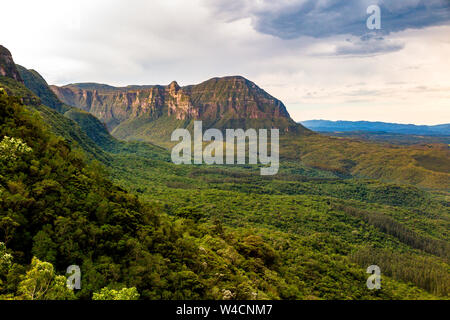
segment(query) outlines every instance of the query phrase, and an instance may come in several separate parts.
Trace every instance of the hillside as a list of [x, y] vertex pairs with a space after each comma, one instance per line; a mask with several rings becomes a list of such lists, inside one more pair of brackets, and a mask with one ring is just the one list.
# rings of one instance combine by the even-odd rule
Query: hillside
[[[214, 291], [202, 274], [201, 262], [197, 256], [198, 248], [192, 246], [193, 240], [201, 242], [201, 238], [193, 236], [184, 238], [190, 227], [176, 226], [166, 219], [159, 208], [141, 204], [136, 197], [127, 193], [104, 178], [95, 166], [86, 165], [78, 153], [73, 152], [65, 142], [51, 134], [22, 107], [19, 100], [7, 96], [3, 90], [0, 94], [0, 134], [14, 137], [30, 148], [28, 154], [16, 152], [14, 162], [5, 163], [5, 154], [1, 154], [0, 216], [4, 222], [8, 219], [12, 229], [3, 222], [0, 228], [0, 237], [15, 258], [15, 263], [0, 274], [0, 280], [8, 279], [8, 287], [0, 287], [0, 294], [8, 294], [10, 298], [20, 293], [20, 273], [34, 256], [43, 261], [52, 263], [58, 271], [65, 270], [66, 266], [75, 263], [79, 264], [83, 271], [85, 284], [77, 297], [91, 298], [92, 292], [107, 286], [125, 284], [137, 287], [144, 298], [219, 298], [222, 293]], [[242, 284], [246, 277], [244, 269], [232, 268], [226, 277]], [[214, 255], [207, 260], [213, 265], [221, 265], [225, 262]], [[119, 273], [111, 279], [111, 267]], [[61, 292], [55, 299], [64, 298], [68, 295]], [[217, 269], [208, 271], [204, 275], [218, 273]], [[186, 283], [184, 287], [178, 283]]]
[[111, 150], [119, 142], [111, 136], [102, 122], [89, 113], [73, 107], [68, 106], [62, 103], [58, 98], [51, 90], [44, 78], [35, 70], [29, 70], [21, 66], [17, 65], [17, 68], [21, 76], [24, 80], [24, 85], [38, 97], [40, 98], [43, 105], [51, 108], [65, 117], [71, 120], [77, 124], [87, 136], [99, 146]]
[[418, 145], [441, 144], [450, 145], [450, 135], [443, 136], [437, 135], [426, 135], [404, 134], [391, 133], [379, 132], [355, 131], [342, 131], [338, 132], [320, 132], [325, 135], [332, 136], [352, 139], [354, 140], [375, 142], [383, 144], [406, 145]]
[[24, 102], [29, 110], [39, 115], [45, 122], [52, 132], [62, 137], [74, 148], [81, 148], [89, 158], [99, 160], [103, 162], [108, 162], [110, 157], [94, 142], [78, 124], [57, 111], [47, 106], [43, 105], [41, 99], [37, 96], [23, 84], [7, 77], [0, 76], [0, 85], [9, 95], [21, 97], [22, 102]]

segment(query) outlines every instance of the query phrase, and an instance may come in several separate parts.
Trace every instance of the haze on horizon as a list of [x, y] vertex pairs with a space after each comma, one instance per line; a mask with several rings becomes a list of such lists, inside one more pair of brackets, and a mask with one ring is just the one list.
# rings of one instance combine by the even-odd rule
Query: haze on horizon
[[[119, 86], [135, 84], [168, 84], [174, 79], [181, 85], [195, 84], [216, 76], [241, 75], [249, 79], [275, 97], [283, 101], [293, 119], [299, 121], [314, 119], [341, 120], [360, 120], [423, 124], [450, 123], [450, 0], [326, 0], [256, 1], [240, 0], [194, 1], [170, 0], [95, 1], [17, 0], [2, 3], [3, 14], [0, 23], [0, 43], [11, 51], [16, 63], [40, 72], [50, 84], [61, 85], [82, 82], [96, 82]], [[381, 30], [373, 31], [366, 29], [367, 7], [373, 4], [381, 6]]]

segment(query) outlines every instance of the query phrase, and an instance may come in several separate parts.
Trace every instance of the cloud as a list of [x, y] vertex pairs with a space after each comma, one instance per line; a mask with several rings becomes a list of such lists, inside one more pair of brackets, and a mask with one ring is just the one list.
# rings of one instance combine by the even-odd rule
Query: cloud
[[[239, 74], [253, 81], [269, 93], [283, 101], [295, 120], [338, 117], [338, 112], [350, 104], [354, 107], [352, 117], [364, 119], [388, 120], [394, 110], [403, 110], [397, 113], [404, 121], [437, 123], [449, 117], [449, 91], [435, 89], [450, 87], [450, 66], [447, 61], [450, 54], [450, 26], [426, 27], [386, 33], [356, 33], [345, 24], [361, 27], [360, 22], [354, 24], [351, 14], [357, 10], [341, 1], [276, 0], [241, 1], [237, 0], [222, 2], [199, 0], [131, 0], [126, 2], [118, 0], [73, 0], [16, 0], [4, 2], [1, 9], [7, 12], [21, 12], [20, 20], [14, 14], [4, 14], [0, 20], [0, 36], [0, 43], [10, 49], [17, 63], [40, 72], [49, 83], [61, 85], [76, 82], [99, 82], [120, 86], [132, 84], [167, 84], [176, 79], [180, 85], [194, 84], [213, 77]], [[278, 37], [279, 28], [273, 28], [274, 35], [261, 31], [263, 22], [298, 12], [301, 7], [305, 22], [311, 35], [303, 36], [292, 21], [286, 20], [286, 26], [292, 25], [292, 37]], [[389, 1], [391, 12], [403, 12], [407, 18], [413, 9], [417, 12], [418, 1]], [[361, 1], [361, 16], [359, 20], [365, 28], [365, 8], [374, 1]], [[410, 19], [429, 20], [426, 15], [430, 13], [435, 23], [442, 24], [442, 19], [425, 10], [422, 17]], [[388, 18], [382, 11], [382, 27], [387, 26]], [[430, 0], [430, 8], [436, 8], [435, 1]], [[421, 86], [429, 88], [425, 90], [414, 89]], [[314, 20], [319, 29], [312, 28]]]
[[345, 44], [339, 45], [335, 48], [334, 55], [341, 56], [370, 56], [394, 52], [403, 49], [405, 45], [402, 41], [396, 40], [386, 39], [380, 36], [376, 36], [372, 34], [365, 34], [367, 35], [357, 38], [348, 38]]
[[336, 35], [349, 34], [360, 36], [367, 33], [366, 21], [369, 16], [366, 11], [369, 6], [374, 4], [379, 5], [381, 9], [382, 33], [386, 34], [405, 30], [409, 28], [419, 29], [430, 26], [445, 25], [450, 24], [450, 1], [446, 0], [317, 0], [274, 1], [270, 0], [253, 1], [249, 0], [240, 0], [234, 1], [222, 0], [207, 3], [212, 7], [218, 18], [232, 20], [246, 17], [250, 17], [254, 28], [260, 32], [284, 39], [291, 39], [303, 36], [322, 38]]

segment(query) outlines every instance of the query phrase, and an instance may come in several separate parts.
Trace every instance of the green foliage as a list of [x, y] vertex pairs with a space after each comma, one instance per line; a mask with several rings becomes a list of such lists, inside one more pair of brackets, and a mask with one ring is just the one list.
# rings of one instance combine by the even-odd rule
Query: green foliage
[[[444, 280], [441, 273], [436, 273], [423, 282], [414, 280], [404, 284], [405, 279], [394, 273], [384, 275], [383, 290], [373, 295], [367, 295], [364, 270], [369, 265], [352, 266], [347, 259], [353, 250], [358, 250], [369, 244], [409, 255], [425, 256], [429, 253], [437, 256], [436, 261], [448, 267], [448, 230], [450, 218], [448, 207], [435, 196], [416, 187], [385, 183], [373, 180], [338, 179], [319, 170], [310, 170], [290, 163], [282, 168], [277, 176], [261, 178], [255, 168], [238, 166], [183, 167], [170, 165], [155, 157], [149, 159], [135, 155], [132, 159], [124, 153], [114, 159], [112, 173], [116, 182], [144, 197], [147, 201], [161, 203], [172, 216], [192, 219], [198, 225], [209, 224], [218, 235], [235, 230], [243, 236], [234, 250], [231, 261], [237, 261], [240, 253], [245, 257], [245, 265], [251, 273], [258, 261], [271, 267], [281, 279], [277, 291], [280, 298], [370, 299], [375, 298], [434, 298], [429, 292], [446, 297], [446, 291], [434, 291], [435, 286], [429, 284]], [[251, 240], [257, 232], [265, 244], [275, 249], [276, 255], [273, 263], [260, 252], [272, 252], [267, 249], [259, 250], [247, 245], [245, 235], [248, 231]], [[268, 295], [249, 286], [246, 297], [256, 296], [260, 298]], [[237, 285], [224, 296], [236, 298], [239, 291]], [[406, 273], [410, 266], [400, 262], [396, 267]], [[323, 277], [327, 274], [334, 274], [331, 278]], [[230, 237], [240, 237], [236, 234]]]
[[122, 288], [121, 290], [117, 290], [105, 288], [101, 289], [100, 292], [96, 293], [93, 294], [93, 300], [138, 300], [140, 296], [135, 287], [131, 287], [133, 288]]
[[381, 269], [384, 275], [400, 279], [407, 283], [414, 283], [418, 286], [436, 295], [444, 297], [450, 298], [450, 271], [449, 266], [438, 259], [431, 256], [424, 256], [408, 253], [400, 253], [390, 250], [366, 247], [358, 250], [351, 255], [351, 259], [362, 266], [367, 266], [376, 263]]
[[97, 145], [83, 130], [79, 125], [70, 119], [46, 106], [40, 105], [31, 109], [32, 111], [36, 111], [49, 126], [51, 131], [57, 135], [63, 137], [67, 143], [68, 143], [75, 149], [82, 149], [88, 158], [97, 160], [106, 163], [110, 161], [108, 154]]
[[306, 165], [319, 169], [333, 172], [343, 177], [362, 177], [376, 179], [387, 182], [394, 182], [402, 184], [409, 184], [428, 189], [450, 191], [450, 164], [448, 160], [450, 156], [450, 149], [444, 145], [406, 146], [384, 145], [334, 137], [329, 137], [316, 134], [303, 137], [288, 135], [280, 138], [280, 157], [287, 161], [296, 161], [300, 160]]
[[450, 144], [450, 135], [445, 135], [442, 133], [440, 137], [438, 133], [431, 135], [403, 134], [396, 133], [376, 132], [370, 132], [352, 131], [350, 132], [325, 132], [322, 134], [333, 136], [349, 138], [359, 140], [375, 142], [385, 144], [405, 145], [434, 144]]
[[28, 153], [32, 152], [32, 149], [27, 146], [21, 139], [17, 139], [13, 137], [4, 136], [2, 141], [0, 143], [0, 161], [15, 161], [21, 154]]
[[450, 259], [450, 245], [446, 241], [432, 239], [420, 236], [392, 218], [384, 214], [377, 212], [371, 212], [360, 210], [350, 207], [339, 206], [339, 209], [349, 214], [357, 217], [367, 222], [374, 227], [381, 229], [382, 232], [393, 236], [397, 238], [402, 242], [410, 246], [438, 256]]
[[37, 106], [41, 104], [41, 100], [28, 89], [21, 83], [14, 80], [8, 77], [2, 76], [0, 74], [0, 85], [8, 95], [13, 96], [20, 97], [21, 102], [26, 105], [33, 106]]
[[8, 274], [12, 264], [12, 255], [8, 253], [6, 249], [6, 245], [2, 242], [0, 242], [0, 291], [4, 290], [3, 289], [7, 274]]
[[26, 300], [66, 300], [74, 298], [73, 292], [67, 287], [66, 282], [67, 279], [63, 276], [57, 276], [51, 263], [43, 262], [36, 258], [33, 258], [30, 268], [20, 283], [18, 288], [19, 298]]
[[95, 144], [103, 149], [107, 151], [113, 151], [116, 146], [121, 143], [111, 136], [107, 130], [106, 126], [102, 123], [99, 120], [89, 113], [75, 108], [71, 108], [71, 109], [64, 113], [64, 116], [78, 124], [80, 127]]
[[37, 71], [33, 70], [29, 70], [19, 65], [16, 65], [18, 71], [20, 75], [23, 80], [26, 87], [30, 90], [38, 97], [39, 97], [43, 105], [45, 105], [61, 113], [68, 111], [70, 107], [64, 105], [56, 96], [51, 90], [45, 80]]

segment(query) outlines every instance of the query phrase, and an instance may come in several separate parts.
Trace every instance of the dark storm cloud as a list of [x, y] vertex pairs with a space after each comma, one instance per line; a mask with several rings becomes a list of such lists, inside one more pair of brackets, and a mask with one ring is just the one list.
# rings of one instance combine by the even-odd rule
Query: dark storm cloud
[[309, 36], [320, 38], [344, 34], [350, 34], [359, 36], [367, 33], [366, 22], [369, 15], [365, 12], [369, 6], [374, 4], [379, 5], [381, 9], [382, 33], [386, 34], [411, 28], [418, 29], [431, 26], [450, 24], [450, 0], [333, 0], [316, 0], [274, 1], [264, 0], [259, 2], [242, 0], [240, 1], [224, 1], [214, 2], [213, 8], [220, 18], [235, 19], [250, 17], [254, 27], [257, 31], [284, 39], [291, 39], [303, 36]]

